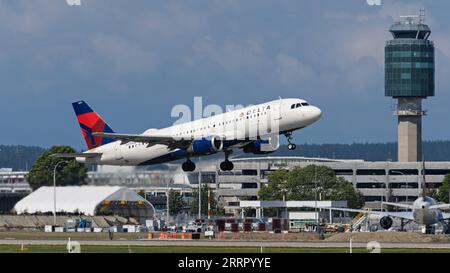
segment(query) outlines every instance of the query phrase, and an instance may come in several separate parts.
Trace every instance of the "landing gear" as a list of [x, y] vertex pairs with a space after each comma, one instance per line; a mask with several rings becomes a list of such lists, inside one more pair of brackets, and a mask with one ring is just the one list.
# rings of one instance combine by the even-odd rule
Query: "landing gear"
[[450, 230], [449, 223], [447, 221], [443, 221], [441, 222], [443, 229], [443, 233], [447, 235], [449, 235], [450, 234]]
[[230, 154], [233, 152], [231, 151], [225, 151], [225, 161], [221, 162], [220, 165], [220, 169], [223, 171], [230, 171], [234, 169], [234, 164], [228, 159]]
[[294, 150], [296, 149], [296, 145], [292, 143], [292, 132], [286, 132], [285, 135], [287, 139], [288, 143], [288, 149], [290, 150]]
[[426, 225], [425, 228], [425, 234], [435, 234], [435, 227], [432, 225]]
[[195, 170], [196, 166], [194, 162], [192, 162], [189, 158], [187, 161], [182, 164], [182, 167], [183, 171], [188, 172], [193, 172]]
[[220, 169], [223, 171], [230, 171], [234, 169], [234, 165], [231, 161], [227, 160], [226, 160], [220, 163]]

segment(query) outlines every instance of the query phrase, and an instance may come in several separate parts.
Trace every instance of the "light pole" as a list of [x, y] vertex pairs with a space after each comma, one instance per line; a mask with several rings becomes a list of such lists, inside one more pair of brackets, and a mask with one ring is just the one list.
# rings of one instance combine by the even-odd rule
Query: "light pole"
[[288, 190], [286, 189], [284, 189], [282, 190], [283, 194], [283, 201], [285, 208], [285, 215], [286, 219], [290, 220], [289, 219], [289, 218], [287, 206], [287, 194]]
[[[201, 188], [201, 184], [202, 180], [201, 171], [199, 167], [198, 178], [198, 185], [199, 183], [198, 192], [198, 218], [200, 221], [201, 217]], [[201, 160], [201, 157], [199, 157], [199, 164]]]
[[56, 225], [56, 172], [57, 168], [60, 164], [67, 163], [69, 162], [67, 161], [60, 161], [55, 165], [54, 169], [53, 184], [53, 217], [54, 219], [53, 223], [55, 227]]
[[317, 178], [317, 167], [318, 166], [314, 165], [314, 174], [315, 192], [315, 205], [316, 223], [316, 228], [318, 233], [320, 234], [319, 223], [319, 217], [317, 203], [317, 195], [318, 191]]
[[166, 201], [167, 217], [167, 221], [166, 225], [168, 226], [170, 221], [170, 215], [169, 198], [169, 182], [167, 179], [166, 186]]

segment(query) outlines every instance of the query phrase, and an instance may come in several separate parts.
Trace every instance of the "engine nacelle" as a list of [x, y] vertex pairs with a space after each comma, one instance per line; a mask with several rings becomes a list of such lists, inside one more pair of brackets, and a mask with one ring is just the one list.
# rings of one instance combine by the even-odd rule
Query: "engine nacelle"
[[223, 150], [223, 140], [218, 137], [215, 137], [215, 136], [210, 139], [206, 139], [194, 140], [190, 146], [187, 150], [189, 153], [196, 154], [205, 155], [219, 152]]
[[392, 218], [388, 216], [385, 216], [380, 219], [380, 225], [383, 229], [387, 229], [386, 230], [392, 227], [393, 223], [393, 219]]
[[270, 144], [269, 140], [257, 140], [243, 147], [243, 151], [244, 153], [263, 154], [269, 154], [275, 152], [276, 150], [277, 149], [273, 150], [265, 151], [267, 150], [262, 151], [262, 148], [261, 150], [263, 144], [267, 144], [267, 146], [271, 146], [268, 144]]

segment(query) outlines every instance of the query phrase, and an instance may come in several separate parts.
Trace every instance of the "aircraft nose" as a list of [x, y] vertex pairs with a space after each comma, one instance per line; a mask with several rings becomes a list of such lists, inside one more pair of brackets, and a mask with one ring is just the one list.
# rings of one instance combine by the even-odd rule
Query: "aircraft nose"
[[322, 112], [320, 108], [313, 106], [311, 110], [312, 112], [313, 120], [316, 121], [320, 119], [322, 115]]

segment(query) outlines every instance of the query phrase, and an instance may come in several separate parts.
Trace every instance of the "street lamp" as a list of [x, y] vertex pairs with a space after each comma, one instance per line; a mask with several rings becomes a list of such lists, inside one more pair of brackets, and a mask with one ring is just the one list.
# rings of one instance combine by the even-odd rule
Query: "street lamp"
[[166, 185], [166, 202], [167, 202], [166, 206], [167, 210], [167, 221], [166, 225], [168, 226], [169, 225], [170, 217], [169, 199], [169, 180], [167, 180]]
[[288, 190], [286, 189], [282, 189], [283, 197], [283, 203], [285, 204], [283, 204], [285, 207], [285, 215], [286, 219], [290, 220], [289, 219], [287, 204], [286, 201], [287, 203], [287, 196]]
[[60, 164], [67, 163], [69, 162], [67, 161], [60, 161], [55, 165], [54, 169], [53, 182], [53, 215], [54, 217], [53, 221], [55, 227], [56, 225], [56, 172], [57, 168]]
[[321, 232], [319, 226], [319, 216], [317, 200], [318, 191], [317, 176], [317, 167], [318, 166], [314, 165], [314, 174], [315, 192], [315, 205], [316, 223], [316, 228], [318, 233], [321, 234]]
[[[202, 193], [201, 190], [202, 177], [201, 170], [199, 167], [198, 176], [198, 219], [200, 220], [202, 218], [201, 211], [201, 197]], [[201, 157], [199, 157], [199, 164], [200, 166]]]

